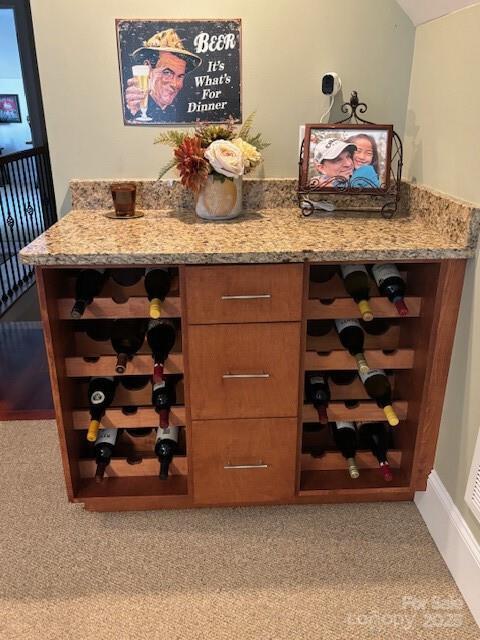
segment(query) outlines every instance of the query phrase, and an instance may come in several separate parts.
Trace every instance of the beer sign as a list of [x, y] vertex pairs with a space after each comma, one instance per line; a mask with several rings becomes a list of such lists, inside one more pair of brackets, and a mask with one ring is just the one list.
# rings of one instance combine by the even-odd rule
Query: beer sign
[[225, 122], [232, 118], [237, 122], [241, 122], [241, 20], [145, 20], [117, 19], [116, 23], [123, 119], [125, 125], [169, 125], [194, 124], [204, 122]]

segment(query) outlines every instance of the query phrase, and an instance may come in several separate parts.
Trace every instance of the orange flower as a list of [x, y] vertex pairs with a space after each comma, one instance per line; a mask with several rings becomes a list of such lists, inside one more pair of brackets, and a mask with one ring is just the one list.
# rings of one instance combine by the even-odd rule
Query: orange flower
[[204, 157], [204, 151], [202, 148], [200, 139], [195, 136], [191, 137], [186, 137], [180, 146], [174, 152], [177, 168], [180, 174], [182, 184], [197, 194], [205, 184], [210, 170], [210, 165]]

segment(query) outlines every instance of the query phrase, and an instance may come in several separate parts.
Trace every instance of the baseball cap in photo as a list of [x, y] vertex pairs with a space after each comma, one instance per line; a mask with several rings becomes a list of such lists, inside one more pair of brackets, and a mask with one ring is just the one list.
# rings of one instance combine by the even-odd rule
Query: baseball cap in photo
[[343, 141], [335, 138], [328, 138], [321, 141], [315, 146], [314, 155], [314, 160], [319, 163], [325, 160], [332, 160], [336, 158], [346, 149], [350, 149], [354, 152], [357, 148], [356, 145], [352, 143]]

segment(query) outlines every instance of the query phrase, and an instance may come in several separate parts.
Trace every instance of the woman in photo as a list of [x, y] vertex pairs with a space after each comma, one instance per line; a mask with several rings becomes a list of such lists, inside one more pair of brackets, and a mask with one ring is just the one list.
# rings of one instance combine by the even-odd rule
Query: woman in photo
[[347, 142], [352, 143], [356, 146], [353, 156], [354, 170], [351, 179], [351, 187], [364, 188], [380, 188], [378, 160], [378, 151], [376, 141], [372, 136], [362, 133], [347, 138]]

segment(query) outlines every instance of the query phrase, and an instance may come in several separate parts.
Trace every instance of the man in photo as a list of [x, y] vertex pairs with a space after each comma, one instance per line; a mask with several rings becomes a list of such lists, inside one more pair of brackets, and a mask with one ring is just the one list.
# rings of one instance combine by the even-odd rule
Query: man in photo
[[356, 149], [356, 145], [352, 143], [333, 138], [327, 138], [317, 143], [314, 149], [313, 162], [313, 166], [318, 175], [311, 176], [310, 186], [324, 188], [332, 188], [346, 186], [354, 171], [353, 153]]
[[133, 59], [137, 65], [145, 65], [149, 67], [147, 90], [141, 87], [141, 78], [135, 76], [128, 79], [125, 94], [126, 116], [129, 121], [133, 118], [140, 122], [160, 123], [177, 121], [176, 106], [176, 100], [183, 86], [185, 75], [200, 65], [202, 61], [200, 57], [186, 49], [176, 32], [172, 29], [168, 29], [155, 34], [144, 42], [144, 46], [134, 51], [132, 55]]

